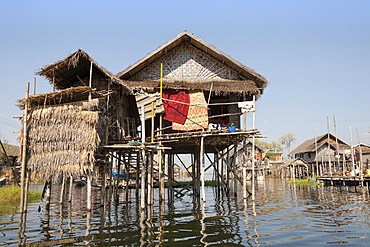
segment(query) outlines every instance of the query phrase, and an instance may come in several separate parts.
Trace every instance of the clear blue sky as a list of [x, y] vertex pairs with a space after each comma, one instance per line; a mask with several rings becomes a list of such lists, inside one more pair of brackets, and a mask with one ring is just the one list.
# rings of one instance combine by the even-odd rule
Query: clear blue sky
[[[19, 144], [16, 140], [18, 134], [12, 134], [21, 127], [13, 117], [23, 114], [15, 105], [16, 100], [25, 96], [26, 83], [33, 81], [35, 71], [46, 65], [54, 63], [80, 48], [86, 51], [97, 62], [111, 72], [116, 74], [183, 31], [187, 30], [267, 78], [270, 84], [257, 102], [257, 127], [269, 142], [286, 133], [293, 132], [298, 140], [293, 147], [314, 136], [323, 134], [327, 131], [326, 118], [331, 118], [330, 128], [333, 133], [333, 113], [336, 114], [338, 137], [349, 144], [350, 138], [349, 126], [351, 125], [355, 145], [357, 141], [356, 127], [359, 131], [361, 142], [370, 143], [370, 110], [367, 104], [370, 91], [370, 1], [328, 0], [312, 1], [108, 1], [93, 1], [2, 1], [0, 11], [0, 79], [2, 87], [0, 118], [0, 131], [13, 144]], [[52, 88], [48, 82], [37, 76], [37, 93], [51, 92]]]

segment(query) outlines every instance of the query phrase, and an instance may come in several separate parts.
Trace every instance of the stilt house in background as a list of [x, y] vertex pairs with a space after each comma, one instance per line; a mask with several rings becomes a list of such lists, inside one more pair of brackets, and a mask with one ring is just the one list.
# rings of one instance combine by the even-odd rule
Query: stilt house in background
[[[321, 163], [329, 163], [329, 159], [332, 163], [337, 162], [338, 158], [337, 159], [336, 154], [340, 155], [339, 160], [342, 161], [344, 153], [351, 149], [350, 146], [338, 138], [337, 137], [338, 143], [338, 147], [337, 149], [336, 138], [333, 134], [329, 134], [329, 142], [328, 139], [328, 134], [326, 133], [316, 138], [316, 145], [315, 142], [315, 138], [306, 141], [290, 152], [288, 155], [293, 158], [301, 158], [305, 161], [312, 166], [317, 161]], [[316, 150], [317, 152], [317, 158], [316, 155]]]

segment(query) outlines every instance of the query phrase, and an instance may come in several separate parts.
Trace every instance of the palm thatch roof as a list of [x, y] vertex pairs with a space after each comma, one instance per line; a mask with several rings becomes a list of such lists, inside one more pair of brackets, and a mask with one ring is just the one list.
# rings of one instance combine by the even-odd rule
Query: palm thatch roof
[[369, 154], [370, 152], [370, 145], [362, 143], [360, 145], [358, 144], [353, 146], [354, 150], [355, 148], [358, 153], [360, 149], [359, 146], [361, 146], [361, 150], [362, 154]]
[[[164, 58], [174, 50], [179, 48], [182, 44], [187, 44], [191, 47], [200, 51], [208, 57], [209, 56], [223, 66], [231, 69], [236, 72], [237, 76], [231, 80], [227, 78], [212, 78], [204, 80], [199, 80], [195, 78], [189, 78], [174, 79], [164, 78], [164, 87], [171, 89], [202, 89], [209, 92], [212, 82], [213, 84], [213, 91], [217, 94], [227, 94], [231, 93], [257, 95], [262, 94], [264, 89], [268, 84], [267, 80], [262, 76], [250, 68], [244, 65], [187, 31], [184, 31], [163, 45], [154, 50], [138, 61], [121, 72], [116, 75], [123, 80], [133, 89], [137, 88], [154, 89], [159, 88], [159, 80], [147, 80], [135, 79], [135, 75], [138, 75], [138, 73], [147, 69], [153, 64]], [[175, 63], [174, 60], [179, 58], [168, 57], [168, 61]], [[208, 66], [212, 68], [213, 62]], [[196, 59], [194, 56], [188, 59]], [[181, 57], [180, 60], [187, 58]], [[186, 57], [187, 52], [184, 53]]]
[[[304, 153], [311, 153], [316, 151], [315, 138], [308, 140], [304, 142], [296, 148], [289, 153], [288, 156]], [[320, 149], [322, 146], [327, 145], [327, 140], [328, 134], [326, 133], [316, 138], [317, 142], [317, 149]], [[329, 133], [330, 139], [329, 143], [331, 148], [335, 150], [336, 150], [336, 147], [335, 136]], [[347, 144], [338, 138], [338, 145], [340, 150], [347, 149], [351, 148]]]
[[[251, 95], [260, 95], [261, 91], [256, 85], [253, 81], [249, 80], [245, 81], [238, 80], [222, 79], [209, 79], [207, 80], [201, 79], [189, 81], [190, 80], [164, 79], [163, 82], [163, 89], [182, 90], [196, 90], [200, 89], [205, 91], [209, 91], [212, 85], [212, 92], [216, 95], [229, 95], [230, 93], [234, 93], [242, 95], [246, 94]], [[125, 84], [134, 90], [142, 89], [152, 91], [158, 90], [160, 87], [160, 80], [145, 80], [143, 81], [125, 81]]]
[[[91, 99], [102, 99], [107, 95], [104, 93], [98, 92], [94, 89], [87, 86], [76, 87], [68, 88], [63, 90], [41, 94], [33, 95], [29, 96], [28, 101], [31, 109], [52, 105], [56, 105], [81, 101], [86, 101], [91, 93]], [[25, 106], [26, 100], [27, 99], [23, 98], [18, 100], [18, 106], [23, 110]]]
[[125, 93], [132, 94], [131, 89], [127, 87], [123, 81], [100, 65], [95, 61], [83, 50], [80, 49], [75, 52], [71, 54], [67, 57], [53, 64], [45, 66], [35, 73], [44, 77], [52, 84], [54, 83], [56, 89], [65, 89], [71, 87], [75, 85], [80, 85], [83, 79], [89, 77], [90, 73], [90, 69], [91, 63], [93, 66], [93, 73], [96, 73], [110, 81], [116, 84], [121, 85], [124, 89]]
[[287, 160], [284, 164], [279, 167], [280, 169], [282, 168], [286, 168], [286, 167], [294, 165], [295, 166], [303, 166], [307, 168], [308, 167], [308, 163], [304, 160], [301, 158], [294, 158], [296, 159], [291, 159]]

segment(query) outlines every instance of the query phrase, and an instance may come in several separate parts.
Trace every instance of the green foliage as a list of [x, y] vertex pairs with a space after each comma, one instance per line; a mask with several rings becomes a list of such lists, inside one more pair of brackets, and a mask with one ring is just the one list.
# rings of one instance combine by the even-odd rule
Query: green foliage
[[270, 143], [264, 141], [258, 140], [256, 140], [255, 143], [255, 145], [259, 147], [259, 148], [263, 150], [263, 152], [266, 152], [267, 156], [269, 155], [281, 153], [283, 150], [283, 149], [279, 142], [273, 141]]
[[295, 139], [294, 133], [289, 133], [284, 135], [283, 135], [279, 137], [278, 141], [281, 145], [285, 146], [288, 150], [288, 153], [290, 153], [290, 148], [292, 143], [296, 142], [296, 137]]
[[297, 185], [319, 185], [319, 182], [317, 181], [312, 181], [311, 183], [311, 178], [306, 178], [308, 179], [301, 179], [303, 180], [296, 179], [295, 182], [292, 180], [287, 183], [293, 184], [295, 183]]
[[[0, 187], [0, 203], [15, 202], [19, 202], [20, 200], [21, 189], [20, 186], [17, 186], [14, 185], [10, 186], [6, 186]], [[28, 192], [28, 201], [40, 199], [42, 193], [36, 191], [30, 190]]]

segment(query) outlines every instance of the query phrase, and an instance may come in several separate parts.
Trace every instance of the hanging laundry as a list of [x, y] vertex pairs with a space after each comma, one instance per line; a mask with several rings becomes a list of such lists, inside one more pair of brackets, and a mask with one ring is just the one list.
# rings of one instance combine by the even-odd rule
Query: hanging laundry
[[[181, 124], [184, 124], [186, 120], [188, 114], [190, 99], [189, 93], [183, 90], [177, 91], [167, 90], [162, 91], [163, 104], [165, 111], [164, 115], [164, 119], [169, 121]], [[165, 100], [168, 99], [170, 100]], [[181, 104], [184, 103], [186, 104]]]
[[188, 112], [187, 118], [184, 124], [173, 123], [172, 125], [172, 129], [175, 130], [187, 131], [203, 129], [207, 129], [208, 127], [208, 113], [207, 104], [205, 100], [203, 92], [201, 90], [197, 90], [195, 91], [189, 92], [190, 102], [190, 106]]
[[154, 103], [154, 107], [153, 112], [154, 110], [154, 115], [164, 113], [164, 109], [163, 104], [158, 92], [154, 93], [147, 93], [143, 91], [135, 93], [135, 97], [137, 106], [139, 113], [140, 118], [141, 116], [141, 107], [144, 106], [144, 112], [145, 112], [144, 116], [145, 120], [151, 118], [152, 108], [152, 102]]

